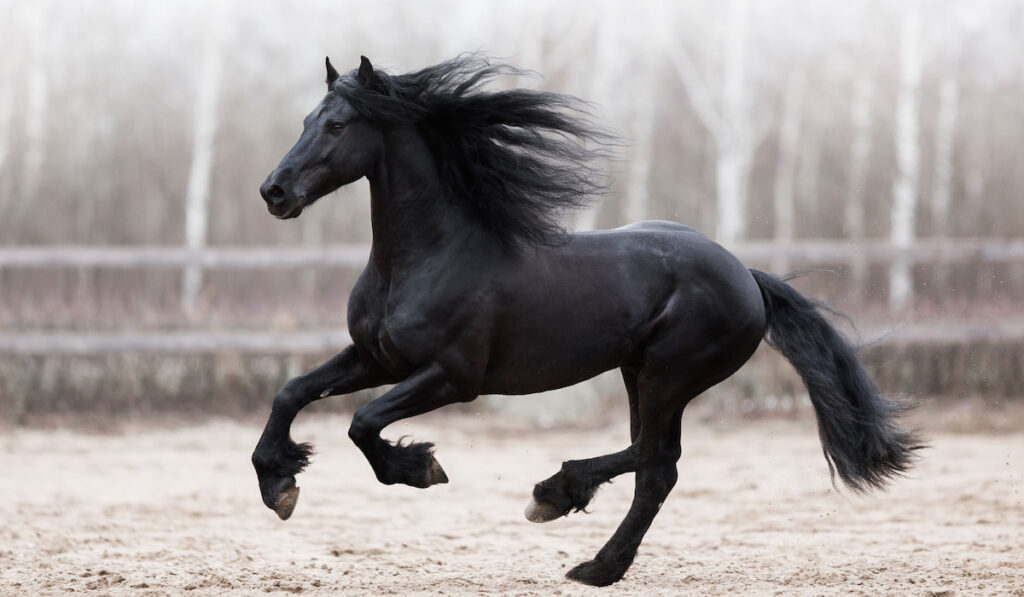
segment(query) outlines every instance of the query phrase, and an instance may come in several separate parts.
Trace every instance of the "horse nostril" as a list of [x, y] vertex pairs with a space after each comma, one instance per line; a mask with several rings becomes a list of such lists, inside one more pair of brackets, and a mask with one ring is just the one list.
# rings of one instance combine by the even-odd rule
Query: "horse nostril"
[[274, 184], [265, 187], [262, 189], [264, 198], [270, 203], [275, 205], [281, 203], [285, 198], [285, 191], [281, 186]]

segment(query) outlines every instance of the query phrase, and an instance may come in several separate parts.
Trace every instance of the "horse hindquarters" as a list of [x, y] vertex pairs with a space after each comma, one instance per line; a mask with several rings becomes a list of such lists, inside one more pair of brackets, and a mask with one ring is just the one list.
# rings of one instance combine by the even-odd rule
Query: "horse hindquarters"
[[914, 459], [914, 451], [923, 446], [914, 434], [901, 429], [895, 418], [902, 409], [901, 405], [885, 400], [857, 358], [855, 351], [818, 311], [816, 305], [780, 279], [760, 271], [750, 270], [762, 292], [768, 319], [768, 342], [781, 352], [800, 374], [806, 386], [818, 420], [819, 433], [831, 473], [840, 477], [847, 486], [856, 491], [883, 487], [889, 479], [908, 470]]
[[681, 453], [680, 438], [682, 412], [692, 399], [729, 376], [742, 366], [753, 353], [764, 335], [764, 317], [760, 295], [745, 269], [737, 275], [723, 267], [721, 276], [707, 281], [706, 289], [714, 285], [714, 292], [691, 292], [690, 288], [681, 286], [676, 299], [667, 301], [651, 328], [657, 331], [647, 337], [634, 364], [621, 367], [629, 399], [632, 446], [618, 453], [586, 460], [565, 462], [560, 473], [538, 484], [534, 491], [534, 503], [526, 515], [533, 521], [542, 522], [585, 507], [599, 485], [622, 473], [636, 471], [634, 499], [626, 516], [610, 539], [594, 558], [570, 570], [567, 577], [589, 585], [604, 586], [618, 581], [632, 563], [643, 538], [678, 478], [676, 465]]

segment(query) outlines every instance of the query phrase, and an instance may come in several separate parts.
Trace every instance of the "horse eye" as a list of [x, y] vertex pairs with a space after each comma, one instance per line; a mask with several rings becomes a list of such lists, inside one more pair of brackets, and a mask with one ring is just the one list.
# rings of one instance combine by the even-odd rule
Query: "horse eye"
[[345, 126], [345, 123], [341, 122], [333, 122], [329, 124], [329, 129], [333, 131], [338, 131], [342, 130]]

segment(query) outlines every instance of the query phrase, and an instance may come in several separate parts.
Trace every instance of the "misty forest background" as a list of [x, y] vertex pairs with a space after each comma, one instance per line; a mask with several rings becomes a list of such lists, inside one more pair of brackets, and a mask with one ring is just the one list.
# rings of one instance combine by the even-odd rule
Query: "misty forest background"
[[[363, 53], [379, 68], [407, 72], [470, 51], [480, 51], [540, 74], [500, 82], [571, 94], [590, 101], [596, 118], [625, 138], [616, 160], [607, 162], [614, 188], [591, 209], [567, 215], [568, 228], [607, 228], [642, 219], [671, 219], [698, 227], [757, 266], [771, 271], [816, 270], [795, 284], [851, 316], [861, 330], [844, 329], [872, 346], [864, 354], [885, 389], [929, 397], [1018, 397], [1024, 394], [1024, 167], [1024, 3], [1013, 0], [819, 2], [791, 0], [706, 2], [528, 1], [506, 2], [286, 2], [278, 0], [148, 3], [125, 0], [26, 3], [0, 0], [0, 176], [0, 306], [0, 414], [14, 422], [57, 412], [261, 411], [286, 378], [324, 358], [326, 350], [46, 350], [25, 347], [45, 334], [141, 334], [172, 331], [344, 330], [346, 293], [361, 269], [353, 264], [309, 264], [266, 268], [17, 266], [18, 250], [35, 247], [225, 247], [318, 247], [344, 245], [361, 254], [370, 239], [367, 187], [362, 181], [323, 199], [296, 221], [279, 222], [268, 215], [256, 188], [298, 137], [303, 117], [322, 97], [325, 54], [342, 71], [355, 67]], [[763, 356], [720, 394], [743, 410], [782, 402], [799, 409], [800, 380], [771, 357]], [[609, 382], [597, 382], [580, 397], [620, 392]]]

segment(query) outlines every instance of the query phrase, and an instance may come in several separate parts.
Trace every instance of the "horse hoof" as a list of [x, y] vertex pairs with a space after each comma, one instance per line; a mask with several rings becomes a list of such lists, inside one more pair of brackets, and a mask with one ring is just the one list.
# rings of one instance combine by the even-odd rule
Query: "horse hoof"
[[279, 492], [275, 498], [274, 505], [274, 510], [281, 520], [287, 520], [292, 514], [298, 499], [299, 493], [299, 489], [293, 482]]
[[621, 579], [626, 570], [619, 571], [610, 567], [603, 565], [596, 560], [591, 560], [575, 567], [566, 574], [567, 578], [574, 581], [591, 586], [601, 587], [610, 585]]
[[432, 457], [428, 470], [429, 485], [449, 483], [449, 480], [445, 472], [437, 460]]
[[552, 504], [531, 500], [525, 511], [525, 515], [528, 520], [535, 523], [542, 523], [551, 521], [566, 515]]

